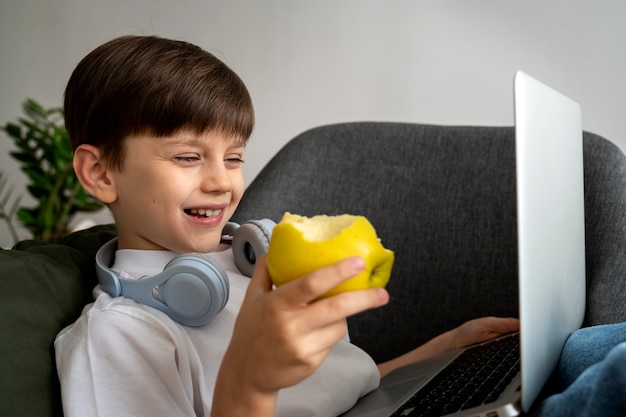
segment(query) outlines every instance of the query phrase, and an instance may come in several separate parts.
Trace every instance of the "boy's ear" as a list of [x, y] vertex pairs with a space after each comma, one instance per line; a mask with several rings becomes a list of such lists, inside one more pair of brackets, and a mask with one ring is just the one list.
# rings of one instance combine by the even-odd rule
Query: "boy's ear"
[[107, 205], [113, 202], [117, 199], [116, 190], [111, 170], [102, 158], [100, 149], [94, 146], [86, 144], [82, 144], [75, 149], [73, 159], [73, 164], [74, 170], [79, 181], [85, 190], [91, 195]]

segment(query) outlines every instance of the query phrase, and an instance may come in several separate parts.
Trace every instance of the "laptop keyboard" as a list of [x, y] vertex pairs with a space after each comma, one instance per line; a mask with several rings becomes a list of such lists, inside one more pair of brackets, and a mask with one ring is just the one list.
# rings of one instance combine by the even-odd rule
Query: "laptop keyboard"
[[519, 373], [520, 365], [519, 333], [467, 349], [437, 375], [426, 385], [392, 414], [392, 417], [401, 416], [442, 416], [496, 401], [515, 376]]

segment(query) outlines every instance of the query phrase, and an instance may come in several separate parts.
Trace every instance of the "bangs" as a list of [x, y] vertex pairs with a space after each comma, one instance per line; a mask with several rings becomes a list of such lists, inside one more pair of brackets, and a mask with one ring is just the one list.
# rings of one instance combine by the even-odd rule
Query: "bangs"
[[[253, 105], [249, 93], [242, 81], [225, 66], [218, 66], [205, 73], [196, 71], [195, 78], [187, 74], [183, 76], [173, 76], [166, 80], [162, 79], [147, 86], [140, 86], [141, 95], [126, 96], [131, 102], [128, 109], [136, 109], [126, 113], [126, 120], [120, 124], [128, 126], [126, 131], [131, 134], [150, 133], [156, 136], [169, 136], [184, 129], [199, 134], [209, 131], [215, 131], [247, 140], [252, 133], [255, 121]], [[132, 102], [136, 100], [142, 100], [142, 102]]]

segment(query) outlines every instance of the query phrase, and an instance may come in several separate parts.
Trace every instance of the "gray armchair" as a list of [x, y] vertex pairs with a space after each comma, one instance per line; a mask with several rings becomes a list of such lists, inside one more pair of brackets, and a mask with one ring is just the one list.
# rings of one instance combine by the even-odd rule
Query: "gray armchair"
[[[249, 186], [233, 220], [240, 222], [250, 219], [269, 218], [278, 221], [286, 211], [304, 215], [350, 213], [368, 216], [386, 246], [396, 251], [396, 261], [388, 288], [392, 298], [388, 306], [349, 318], [352, 340], [379, 361], [394, 357], [471, 318], [488, 315], [517, 316], [517, 279], [514, 133], [512, 127], [458, 127], [389, 123], [348, 123], [315, 128], [293, 139], [276, 155]], [[70, 235], [53, 244], [34, 241], [22, 241], [13, 249], [0, 251], [0, 416], [62, 416], [60, 394], [54, 363], [53, 340], [58, 331], [78, 318], [83, 306], [91, 301], [91, 290], [96, 283], [94, 260], [96, 250], [115, 235], [115, 228], [108, 224]], [[617, 147], [595, 134], [584, 133], [588, 300], [585, 325], [626, 321], [626, 221], [626, 158]]]
[[[463, 127], [392, 123], [346, 123], [315, 128], [296, 137], [279, 152], [249, 186], [234, 219], [239, 222], [254, 218], [268, 217], [277, 221], [285, 211], [304, 215], [349, 213], [366, 215], [375, 227], [385, 246], [395, 251], [396, 259], [388, 289], [392, 298], [389, 306], [352, 317], [349, 322], [352, 341], [366, 350], [378, 361], [392, 358], [469, 319], [487, 315], [518, 316], [515, 160], [514, 129], [510, 127]], [[624, 321], [626, 317], [626, 158], [618, 148], [599, 136], [584, 132], [586, 233], [588, 297], [585, 325]]]

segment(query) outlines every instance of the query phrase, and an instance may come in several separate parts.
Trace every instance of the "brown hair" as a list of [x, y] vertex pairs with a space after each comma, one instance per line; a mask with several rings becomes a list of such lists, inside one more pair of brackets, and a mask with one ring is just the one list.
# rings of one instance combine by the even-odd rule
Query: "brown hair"
[[65, 123], [74, 149], [81, 144], [90, 144], [100, 148], [109, 166], [121, 169], [124, 156], [123, 140], [130, 135], [149, 134], [159, 137], [168, 136], [187, 129], [198, 134], [210, 131], [216, 131], [247, 141], [254, 127], [254, 111], [249, 93], [243, 82], [234, 72], [215, 56], [190, 43], [151, 36], [124, 36], [110, 41], [100, 46], [87, 55], [74, 70], [66, 87], [64, 105]]

